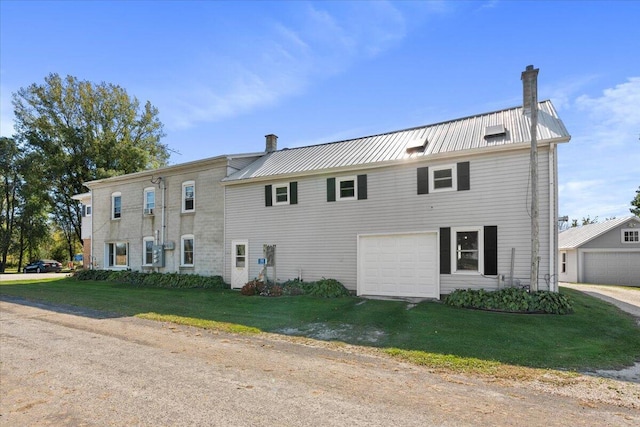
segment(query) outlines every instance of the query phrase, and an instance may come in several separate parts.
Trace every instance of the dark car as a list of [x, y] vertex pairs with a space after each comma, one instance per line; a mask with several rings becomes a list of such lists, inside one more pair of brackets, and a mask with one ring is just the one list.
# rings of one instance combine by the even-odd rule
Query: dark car
[[31, 263], [24, 267], [23, 273], [29, 273], [33, 272], [37, 273], [54, 272], [59, 273], [62, 269], [62, 264], [54, 260], [38, 260]]

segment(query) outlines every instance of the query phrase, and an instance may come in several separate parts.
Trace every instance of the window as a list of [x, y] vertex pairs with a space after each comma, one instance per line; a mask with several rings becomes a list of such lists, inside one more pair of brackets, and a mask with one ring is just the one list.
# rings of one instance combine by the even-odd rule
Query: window
[[292, 205], [297, 204], [297, 182], [291, 182], [287, 183], [283, 183], [265, 186], [265, 206], [286, 205]]
[[367, 199], [367, 175], [360, 175], [355, 176], [332, 178], [327, 179], [327, 202], [333, 202], [337, 200], [352, 200], [356, 199], [361, 200]]
[[567, 260], [567, 254], [566, 252], [562, 252], [561, 255], [561, 271], [562, 273], [566, 273], [567, 272], [566, 268]]
[[154, 238], [152, 237], [144, 237], [143, 242], [143, 265], [152, 265], [153, 263], [153, 254]]
[[121, 193], [119, 192], [115, 192], [117, 193], [112, 193], [112, 219], [117, 219], [121, 218], [122, 209], [121, 202]]
[[455, 273], [476, 273], [481, 272], [480, 266], [483, 266], [482, 247], [481, 242], [483, 242], [482, 228], [465, 228], [463, 229], [452, 229], [452, 271]]
[[623, 229], [622, 232], [622, 243], [639, 243], [640, 241], [640, 230], [630, 229]]
[[125, 242], [116, 242], [112, 243], [107, 243], [106, 254], [106, 260], [105, 264], [107, 267], [126, 268], [128, 265], [128, 244]]
[[273, 185], [273, 205], [284, 204], [289, 204], [289, 184], [282, 184], [278, 185]]
[[185, 235], [181, 237], [181, 266], [194, 266], [194, 235]]
[[92, 214], [92, 206], [90, 205], [86, 205], [85, 208], [85, 215], [87, 216], [91, 216]]
[[182, 184], [182, 212], [191, 212], [195, 211], [195, 181], [187, 181]]
[[446, 165], [434, 167], [421, 167], [417, 168], [417, 194], [428, 194], [432, 192], [457, 191], [461, 191], [470, 190], [470, 162], [460, 162], [454, 165]]
[[344, 178], [338, 178], [337, 181], [338, 188], [337, 189], [337, 200], [350, 199], [354, 199], [356, 196], [356, 190], [355, 177], [348, 177]]
[[457, 186], [457, 182], [456, 165], [447, 165], [449, 166], [434, 167], [430, 167], [431, 175], [429, 182], [431, 192], [446, 191], [456, 190]]
[[236, 268], [244, 268], [246, 265], [246, 245], [242, 244], [238, 244], [234, 247], [236, 248], [235, 259], [235, 264]]
[[155, 188], [151, 187], [144, 189], [144, 200], [143, 204], [145, 213], [152, 213], [154, 208], [155, 208]]

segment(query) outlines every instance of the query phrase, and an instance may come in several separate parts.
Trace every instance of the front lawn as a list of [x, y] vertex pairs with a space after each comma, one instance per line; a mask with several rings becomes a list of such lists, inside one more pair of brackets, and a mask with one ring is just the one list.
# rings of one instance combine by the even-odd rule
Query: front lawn
[[139, 287], [95, 281], [78, 281], [72, 277], [45, 281], [30, 281], [0, 282], [0, 296], [16, 296], [33, 300], [84, 307], [129, 316], [137, 316], [235, 332], [266, 332], [295, 335], [381, 348], [387, 352], [422, 363], [426, 359], [452, 358], [464, 363], [484, 361], [492, 365], [496, 362], [531, 367], [583, 370], [628, 366], [640, 359], [640, 329], [633, 318], [607, 303], [569, 289], [561, 290], [573, 300], [574, 313], [569, 315], [509, 314], [453, 308], [437, 302], [423, 302], [414, 306], [400, 301], [369, 300], [353, 297], [327, 299], [305, 296], [271, 298], [242, 296], [238, 291], [205, 289], [164, 289]]

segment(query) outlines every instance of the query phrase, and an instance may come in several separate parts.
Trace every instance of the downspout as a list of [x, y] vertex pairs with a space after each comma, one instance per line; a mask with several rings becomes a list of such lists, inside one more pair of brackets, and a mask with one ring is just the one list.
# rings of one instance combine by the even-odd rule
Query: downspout
[[549, 171], [550, 175], [549, 204], [549, 269], [550, 274], [549, 287], [549, 291], [554, 292], [558, 292], [558, 231], [557, 227], [559, 213], [558, 209], [557, 156], [556, 157], [557, 144], [551, 143], [549, 147]]
[[93, 196], [93, 192], [91, 189], [90, 193], [91, 213], [91, 221], [90, 246], [89, 269], [93, 270], [94, 268], [94, 245], [94, 227], [93, 225], [94, 221], [94, 217], [93, 210], [94, 212]]

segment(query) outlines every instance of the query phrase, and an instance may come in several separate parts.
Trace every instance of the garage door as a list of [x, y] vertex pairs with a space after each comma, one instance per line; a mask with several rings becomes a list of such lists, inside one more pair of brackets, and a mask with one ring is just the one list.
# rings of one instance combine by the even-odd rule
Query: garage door
[[625, 285], [633, 285], [640, 286], [640, 252], [584, 252], [584, 282], [589, 283], [612, 284]]
[[377, 296], [412, 297], [439, 298], [440, 292], [439, 286], [437, 233], [433, 232], [423, 233], [389, 234], [383, 235], [362, 235], [358, 237], [358, 295]]

